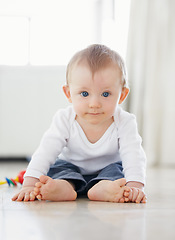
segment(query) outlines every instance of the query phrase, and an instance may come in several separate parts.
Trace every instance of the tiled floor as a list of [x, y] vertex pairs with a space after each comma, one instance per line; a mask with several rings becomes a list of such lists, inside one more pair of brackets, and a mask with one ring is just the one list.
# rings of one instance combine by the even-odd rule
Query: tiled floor
[[[51, 240], [91, 240], [95, 239], [106, 240], [111, 240], [115, 239], [122, 240], [175, 240], [175, 169], [148, 169], [147, 186], [148, 204], [122, 204], [98, 202], [92, 202], [85, 198], [78, 199], [76, 202], [59, 202], [59, 203], [39, 201], [31, 202], [12, 202], [11, 198], [17, 190], [17, 188], [4, 185], [0, 185], [0, 240], [14, 240], [18, 239], [33, 240]], [[15, 177], [19, 171], [25, 169], [27, 164], [25, 162], [9, 163], [4, 163], [0, 162], [0, 181], [5, 177]]]

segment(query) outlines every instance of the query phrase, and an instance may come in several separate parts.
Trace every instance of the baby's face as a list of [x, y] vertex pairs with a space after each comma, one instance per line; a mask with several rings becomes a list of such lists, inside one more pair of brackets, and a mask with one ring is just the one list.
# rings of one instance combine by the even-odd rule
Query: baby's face
[[89, 68], [85, 65], [79, 65], [74, 68], [71, 73], [70, 82], [66, 89], [67, 93], [66, 95], [72, 103], [75, 111], [77, 115], [77, 121], [82, 123], [83, 122], [94, 124], [98, 124], [106, 122], [107, 123], [113, 121], [113, 116], [115, 109], [119, 103], [122, 90], [121, 77], [121, 73], [119, 69], [113, 66], [109, 66], [104, 69], [95, 72], [93, 76]]

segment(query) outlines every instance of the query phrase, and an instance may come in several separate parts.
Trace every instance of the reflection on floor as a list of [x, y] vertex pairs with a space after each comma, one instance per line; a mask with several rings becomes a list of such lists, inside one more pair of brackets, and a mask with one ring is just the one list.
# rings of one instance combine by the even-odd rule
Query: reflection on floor
[[[175, 169], [148, 169], [147, 174], [147, 185], [146, 189], [148, 200], [148, 204], [121, 204], [89, 201], [87, 198], [81, 198], [74, 202], [59, 202], [59, 203], [39, 201], [31, 202], [12, 202], [11, 197], [18, 191], [20, 186], [16, 188], [5, 185], [0, 185], [0, 239], [3, 240], [29, 239], [34, 240], [56, 239], [63, 240], [91, 240], [96, 239], [105, 240], [122, 239], [137, 240], [175, 240]], [[27, 162], [0, 162], [0, 180], [3, 180], [5, 176], [10, 177], [14, 177], [22, 170], [26, 168]]]

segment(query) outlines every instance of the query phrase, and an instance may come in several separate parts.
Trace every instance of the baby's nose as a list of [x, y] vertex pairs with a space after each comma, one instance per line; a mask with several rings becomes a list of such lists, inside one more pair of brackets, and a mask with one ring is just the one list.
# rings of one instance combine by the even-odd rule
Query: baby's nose
[[89, 107], [92, 108], [97, 108], [101, 107], [101, 104], [99, 98], [95, 96], [92, 96], [89, 100]]

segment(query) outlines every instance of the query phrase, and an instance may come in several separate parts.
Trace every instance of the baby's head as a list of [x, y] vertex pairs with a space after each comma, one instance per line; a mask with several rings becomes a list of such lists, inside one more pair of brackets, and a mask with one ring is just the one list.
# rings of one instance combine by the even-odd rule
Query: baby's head
[[98, 124], [101, 126], [108, 126], [114, 121], [113, 117], [116, 107], [124, 101], [128, 94], [129, 90], [127, 87], [127, 80], [125, 66], [123, 61], [119, 54], [103, 45], [95, 44], [75, 54], [68, 64], [66, 77], [67, 83], [64, 87], [63, 85], [63, 90], [69, 102], [73, 104], [74, 109], [76, 113], [76, 119], [82, 127], [85, 124]]
[[92, 73], [92, 75], [99, 70], [101, 70], [109, 66], [113, 66], [119, 69], [121, 73], [121, 83], [123, 88], [127, 87], [127, 75], [125, 65], [123, 60], [120, 55], [116, 52], [107, 47], [107, 46], [99, 44], [94, 44], [76, 53], [72, 58], [69, 63], [67, 67], [66, 76], [66, 81], [68, 86], [71, 81], [71, 73], [73, 68], [81, 64], [86, 64], [89, 68]]

